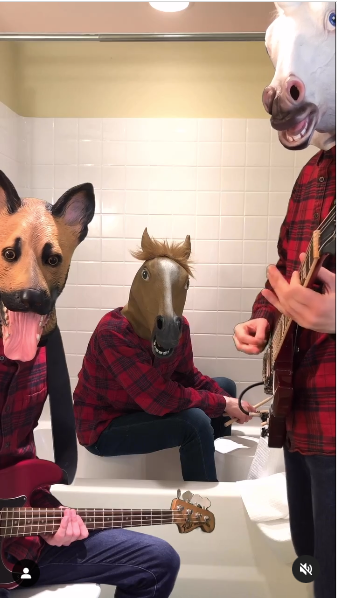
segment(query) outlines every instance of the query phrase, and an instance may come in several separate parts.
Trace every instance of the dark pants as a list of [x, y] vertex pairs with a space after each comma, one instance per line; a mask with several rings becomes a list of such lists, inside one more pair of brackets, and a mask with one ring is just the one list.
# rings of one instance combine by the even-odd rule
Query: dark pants
[[[230, 425], [226, 428], [223, 424], [230, 418], [221, 416], [211, 420], [200, 408], [192, 408], [178, 413], [168, 414], [162, 417], [154, 416], [142, 411], [119, 417], [113, 420], [100, 436], [96, 444], [86, 448], [92, 453], [99, 456], [115, 456], [150, 453], [165, 449], [179, 446], [183, 480], [188, 481], [217, 481], [214, 454], [214, 439], [231, 433]], [[220, 387], [232, 396], [236, 396], [236, 386], [234, 382], [226, 378], [215, 378]]]
[[[115, 593], [115, 598], [168, 598], [172, 592], [180, 566], [180, 560], [178, 555], [170, 545], [164, 541], [152, 536], [123, 529], [108, 530], [91, 532], [87, 539], [74, 542], [68, 547], [54, 547], [48, 546], [44, 548], [38, 563], [40, 570], [40, 578], [35, 587], [60, 584], [93, 583], [118, 586]], [[7, 596], [7, 590], [3, 595], [0, 590], [0, 596]], [[20, 594], [20, 587], [18, 593], [18, 598]]]
[[291, 533], [294, 547], [297, 556], [307, 555], [314, 556], [320, 565], [320, 575], [314, 583], [315, 598], [335, 598], [336, 594], [336, 465], [335, 456], [317, 455], [303, 455], [297, 452], [290, 453], [287, 449], [284, 450], [285, 460], [288, 498]]

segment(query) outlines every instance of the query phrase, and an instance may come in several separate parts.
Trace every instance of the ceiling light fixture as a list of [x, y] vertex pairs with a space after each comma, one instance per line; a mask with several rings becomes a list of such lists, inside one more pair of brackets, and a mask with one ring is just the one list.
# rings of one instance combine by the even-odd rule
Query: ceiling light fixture
[[166, 2], [165, 1], [161, 2], [149, 2], [150, 5], [154, 8], [160, 11], [165, 12], [176, 12], [181, 11], [187, 8], [190, 3], [188, 2], [180, 2], [170, 1]]

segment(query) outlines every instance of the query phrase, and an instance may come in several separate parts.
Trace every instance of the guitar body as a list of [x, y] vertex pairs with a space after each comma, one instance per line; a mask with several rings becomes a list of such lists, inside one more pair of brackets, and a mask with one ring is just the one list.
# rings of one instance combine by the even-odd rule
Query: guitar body
[[[65, 478], [65, 474], [55, 463], [38, 459], [33, 459], [22, 461], [13, 466], [0, 471], [0, 519], [1, 517], [1, 511], [6, 508], [30, 506], [30, 498], [34, 490], [42, 486], [51, 485], [64, 482]], [[2, 539], [0, 534], [0, 588], [12, 589], [18, 586], [13, 580], [12, 574], [5, 561], [2, 549]]]

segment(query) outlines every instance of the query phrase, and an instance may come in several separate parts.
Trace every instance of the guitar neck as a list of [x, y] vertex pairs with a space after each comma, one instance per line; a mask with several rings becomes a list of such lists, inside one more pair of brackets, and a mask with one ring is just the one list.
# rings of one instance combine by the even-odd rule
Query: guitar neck
[[[310, 285], [315, 276], [317, 266], [321, 258], [319, 245], [320, 231], [316, 230], [314, 232], [306, 253], [305, 258], [301, 265], [299, 272], [300, 281], [302, 286], [306, 287]], [[272, 358], [274, 363], [277, 358], [292, 322], [292, 319], [282, 314], [278, 320], [271, 340]]]
[[[170, 524], [180, 522], [184, 517], [176, 511], [171, 510], [149, 509], [125, 509], [121, 510], [113, 509], [89, 509], [81, 508], [76, 510], [77, 514], [81, 517], [88, 530], [100, 529], [134, 527]], [[0, 530], [0, 535], [6, 537], [29, 536], [43, 534], [53, 534], [58, 530], [63, 514], [63, 509], [22, 507], [24, 508], [19, 508], [3, 509], [1, 513]]]

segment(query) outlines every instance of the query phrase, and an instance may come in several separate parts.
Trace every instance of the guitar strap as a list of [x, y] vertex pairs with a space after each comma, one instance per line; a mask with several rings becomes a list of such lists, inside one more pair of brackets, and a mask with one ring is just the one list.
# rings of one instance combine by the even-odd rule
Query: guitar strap
[[40, 346], [46, 345], [47, 365], [47, 380], [50, 408], [55, 462], [67, 475], [66, 482], [70, 485], [73, 481], [76, 473], [77, 465], [77, 446], [75, 422], [71, 387], [61, 335], [57, 325], [54, 330]]

